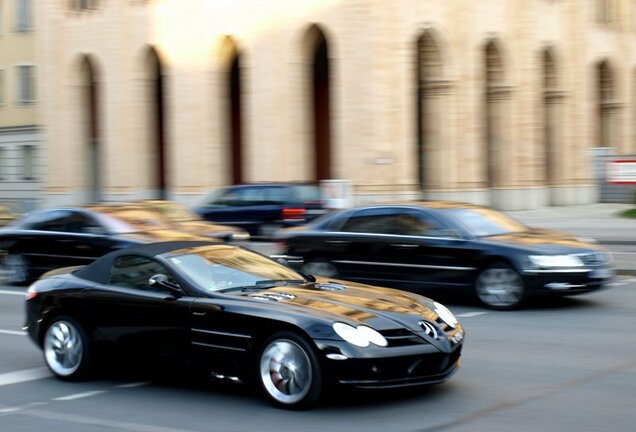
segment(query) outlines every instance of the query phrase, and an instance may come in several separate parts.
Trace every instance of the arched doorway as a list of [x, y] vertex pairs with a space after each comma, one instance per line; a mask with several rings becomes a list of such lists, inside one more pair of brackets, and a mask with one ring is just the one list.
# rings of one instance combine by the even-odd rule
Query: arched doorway
[[417, 127], [417, 150], [416, 158], [418, 165], [418, 182], [420, 191], [424, 191], [439, 188], [443, 181], [440, 171], [445, 162], [441, 156], [442, 135], [444, 108], [444, 97], [447, 93], [448, 84], [442, 80], [443, 68], [441, 54], [437, 42], [430, 31], [425, 31], [417, 40], [417, 63], [416, 81], [417, 89], [416, 93], [417, 115], [416, 123]]
[[563, 96], [559, 89], [558, 71], [554, 54], [551, 48], [547, 48], [542, 51], [541, 59], [542, 65], [542, 84], [543, 144], [544, 169], [543, 174], [544, 184], [548, 186], [553, 186], [557, 185], [563, 176], [564, 166], [562, 162], [561, 139], [562, 108]]
[[94, 202], [99, 202], [102, 198], [101, 164], [100, 133], [100, 114], [99, 110], [100, 104], [99, 97], [100, 93], [98, 83], [96, 68], [92, 59], [88, 56], [83, 56], [81, 63], [82, 94], [81, 97], [82, 111], [84, 118], [84, 122], [83, 142], [86, 149], [87, 156], [86, 171], [87, 196], [89, 201]]
[[147, 62], [147, 90], [148, 116], [148, 134], [150, 141], [148, 148], [151, 154], [150, 161], [151, 159], [150, 175], [151, 179], [151, 195], [160, 199], [167, 199], [167, 162], [166, 139], [166, 104], [165, 89], [166, 85], [165, 72], [160, 58], [156, 50], [152, 47], [148, 49]]
[[331, 109], [330, 86], [330, 64], [328, 43], [324, 33], [319, 27], [314, 25], [309, 30], [309, 36], [311, 41], [310, 52], [309, 75], [311, 98], [311, 122], [314, 152], [314, 182], [330, 178], [332, 174], [331, 169]]
[[616, 144], [615, 136], [617, 132], [616, 127], [616, 119], [618, 106], [615, 100], [615, 85], [613, 71], [611, 66], [607, 60], [603, 60], [598, 64], [597, 69], [598, 103], [598, 147], [614, 147]]
[[229, 110], [228, 115], [230, 125], [229, 130], [230, 165], [231, 169], [230, 178], [232, 184], [239, 184], [244, 181], [242, 165], [242, 138], [242, 99], [241, 94], [242, 90], [241, 85], [241, 69], [240, 56], [234, 44], [230, 58], [227, 81], [228, 89]]
[[504, 66], [501, 53], [497, 43], [493, 40], [488, 42], [484, 48], [485, 100], [484, 120], [485, 130], [485, 148], [486, 182], [487, 188], [495, 188], [501, 186], [504, 182], [504, 167], [506, 163], [504, 152], [505, 131], [507, 114], [507, 101], [509, 97], [509, 89], [505, 84]]

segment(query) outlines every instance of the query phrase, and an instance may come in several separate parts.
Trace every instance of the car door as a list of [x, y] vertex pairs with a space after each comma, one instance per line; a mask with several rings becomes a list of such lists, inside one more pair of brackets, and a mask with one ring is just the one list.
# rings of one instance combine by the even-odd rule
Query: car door
[[150, 285], [149, 279], [158, 274], [164, 274], [174, 283], [184, 286], [163, 264], [154, 259], [136, 255], [125, 255], [115, 259], [110, 270], [110, 279], [107, 284], [96, 284], [86, 296], [85, 309], [89, 310], [97, 332], [107, 341], [118, 343], [138, 354], [148, 354], [163, 357], [188, 357], [190, 353], [189, 331], [190, 327], [190, 308], [194, 299], [185, 289], [182, 296], [175, 297], [171, 292]]
[[391, 254], [392, 234], [392, 226], [394, 217], [392, 209], [383, 207], [375, 207], [352, 212], [347, 219], [343, 221], [336, 231], [332, 231], [324, 241], [330, 252], [331, 258], [338, 268], [342, 277], [380, 285], [394, 286], [401, 278], [398, 259]]
[[470, 282], [477, 251], [470, 248], [470, 243], [466, 241], [445, 221], [424, 209], [404, 208], [396, 209], [392, 227], [394, 235], [390, 244], [389, 253], [399, 264], [401, 278], [407, 286], [419, 287], [436, 286], [462, 286]]

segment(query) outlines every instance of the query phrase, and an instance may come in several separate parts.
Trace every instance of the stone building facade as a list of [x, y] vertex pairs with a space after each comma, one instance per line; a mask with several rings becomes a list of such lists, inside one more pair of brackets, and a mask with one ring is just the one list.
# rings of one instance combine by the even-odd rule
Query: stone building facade
[[423, 197], [471, 201], [508, 210], [593, 202], [596, 198], [590, 163], [590, 148], [611, 146], [618, 153], [636, 152], [636, 2], [629, 0], [145, 0], [91, 1], [39, 0], [38, 53], [47, 168], [45, 194], [47, 205], [76, 203], [100, 199], [123, 200], [147, 197], [166, 197], [193, 204], [213, 188], [236, 182], [350, 179], [358, 201]]
[[0, 203], [8, 205], [18, 212], [27, 211], [37, 207], [41, 204], [42, 174], [40, 152], [42, 142], [38, 112], [39, 108], [37, 86], [36, 38], [37, 24], [35, 20], [35, 2], [31, 0], [0, 0]]

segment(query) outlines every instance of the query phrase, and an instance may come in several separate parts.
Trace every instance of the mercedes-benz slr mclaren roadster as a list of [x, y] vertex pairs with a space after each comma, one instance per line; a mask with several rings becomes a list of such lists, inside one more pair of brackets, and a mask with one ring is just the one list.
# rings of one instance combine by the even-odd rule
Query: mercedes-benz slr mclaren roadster
[[307, 407], [315, 403], [326, 386], [343, 385], [361, 388], [390, 388], [438, 383], [447, 380], [459, 367], [464, 331], [451, 312], [439, 303], [415, 294], [343, 281], [304, 275], [261, 255], [239, 247], [201, 242], [165, 242], [132, 247], [107, 254], [89, 265], [52, 271], [27, 290], [27, 330], [33, 341], [43, 350], [45, 362], [55, 376], [65, 380], [78, 380], [87, 377], [99, 352], [116, 353], [119, 358], [137, 359], [139, 355], [169, 357], [202, 366], [215, 377], [225, 377], [234, 381], [255, 382], [276, 405], [291, 408]]

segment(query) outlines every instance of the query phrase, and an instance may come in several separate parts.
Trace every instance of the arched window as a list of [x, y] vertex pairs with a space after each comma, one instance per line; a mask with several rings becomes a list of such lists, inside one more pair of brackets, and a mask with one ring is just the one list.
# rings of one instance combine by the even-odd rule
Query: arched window
[[614, 136], [616, 132], [615, 127], [616, 108], [614, 75], [611, 66], [607, 60], [603, 60], [598, 64], [597, 69], [598, 101], [598, 111], [599, 115], [598, 122], [599, 128], [598, 136], [599, 140], [598, 145], [601, 147], [612, 147], [616, 144], [614, 141]]
[[440, 179], [437, 173], [444, 161], [436, 160], [434, 155], [439, 153], [441, 128], [442, 128], [443, 105], [441, 101], [444, 86], [440, 85], [442, 77], [442, 61], [440, 49], [431, 31], [426, 31], [417, 39], [417, 90], [416, 94], [417, 100], [417, 145], [418, 181], [421, 192], [436, 186]]
[[485, 99], [485, 149], [486, 171], [486, 183], [489, 188], [500, 186], [503, 180], [503, 147], [505, 119], [507, 118], [504, 101], [506, 94], [504, 87], [504, 67], [500, 50], [496, 41], [492, 40], [486, 44], [484, 51]]
[[166, 108], [166, 80], [164, 68], [160, 57], [155, 49], [151, 47], [148, 49], [146, 61], [147, 75], [146, 89], [147, 93], [148, 135], [151, 141], [149, 147], [151, 154], [151, 159], [153, 161], [151, 168], [151, 182], [152, 194], [159, 199], [166, 199], [168, 186], [167, 181], [167, 163]]
[[84, 122], [79, 122], [85, 124], [83, 136], [84, 147], [87, 155], [86, 171], [88, 199], [94, 202], [102, 200], [101, 158], [100, 157], [103, 152], [101, 148], [100, 129], [100, 92], [97, 73], [95, 63], [90, 56], [84, 56], [81, 62], [82, 92], [81, 104]]
[[314, 180], [318, 181], [331, 178], [331, 88], [331, 69], [328, 43], [325, 34], [319, 26], [313, 24], [307, 32], [305, 39], [308, 43], [309, 67], [307, 71], [310, 93], [310, 104], [312, 137], [314, 152]]

